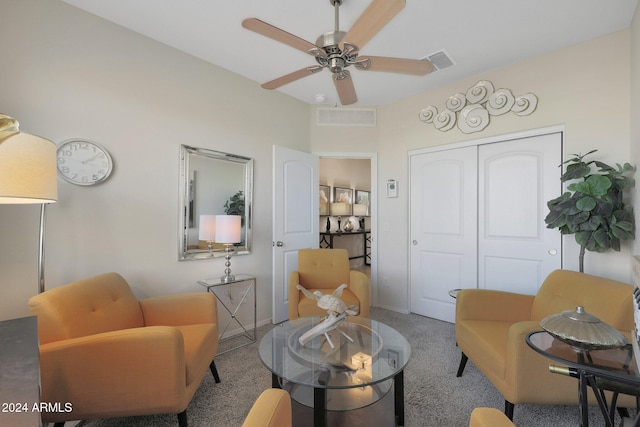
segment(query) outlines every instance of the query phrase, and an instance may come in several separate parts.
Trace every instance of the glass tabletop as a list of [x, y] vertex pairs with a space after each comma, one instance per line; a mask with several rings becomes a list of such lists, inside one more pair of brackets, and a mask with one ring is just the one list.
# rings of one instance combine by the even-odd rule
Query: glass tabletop
[[306, 317], [277, 325], [262, 338], [259, 347], [260, 358], [267, 368], [278, 377], [293, 383], [314, 388], [341, 389], [360, 387], [376, 384], [391, 379], [404, 369], [410, 357], [411, 349], [409, 343], [399, 332], [380, 322], [355, 317], [347, 318], [335, 330], [328, 332], [329, 339], [321, 335], [303, 345], [299, 342], [301, 336], [323, 320], [319, 317]]
[[545, 331], [537, 331], [529, 334], [526, 339], [528, 345], [536, 351], [558, 362], [580, 369], [586, 369], [603, 377], [622, 381], [626, 383], [640, 384], [640, 373], [634, 355], [632, 344], [617, 348], [590, 350], [581, 349], [561, 341]]
[[234, 274], [234, 280], [230, 282], [223, 281], [221, 277], [215, 277], [202, 280], [198, 281], [198, 284], [207, 288], [208, 289], [211, 287], [223, 285], [227, 285], [232, 283], [236, 283], [245, 281], [254, 280], [256, 277], [246, 274]]

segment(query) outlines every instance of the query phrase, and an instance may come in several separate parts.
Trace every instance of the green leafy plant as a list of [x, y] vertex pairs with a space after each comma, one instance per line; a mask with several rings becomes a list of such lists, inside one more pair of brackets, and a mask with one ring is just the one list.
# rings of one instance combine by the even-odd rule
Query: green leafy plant
[[[626, 175], [635, 171], [635, 167], [626, 162], [624, 165], [616, 164], [617, 169], [599, 161], [584, 161], [585, 157], [597, 151], [593, 150], [583, 155], [573, 153], [572, 158], [562, 163], [567, 165], [565, 173], [561, 177], [561, 181], [581, 180], [569, 185], [563, 195], [547, 202], [549, 213], [545, 219], [548, 228], [558, 228], [562, 234], [574, 234], [576, 242], [580, 245], [579, 266], [580, 272], [584, 272], [584, 259], [585, 251], [604, 252], [610, 249], [620, 252], [620, 241], [634, 239], [635, 224], [632, 207], [623, 202], [623, 189], [636, 185], [634, 179]], [[596, 170], [592, 170], [593, 165]]]
[[245, 201], [243, 191], [241, 190], [236, 193], [227, 200], [224, 205], [224, 210], [227, 215], [239, 215], [244, 217], [245, 211]]

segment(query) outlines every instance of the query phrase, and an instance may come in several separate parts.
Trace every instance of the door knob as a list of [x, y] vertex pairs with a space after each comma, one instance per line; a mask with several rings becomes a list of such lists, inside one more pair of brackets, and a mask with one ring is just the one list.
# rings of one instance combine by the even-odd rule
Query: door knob
[[413, 245], [417, 245], [418, 243], [418, 241], [417, 240], [413, 240], [412, 243]]
[[283, 247], [284, 245], [285, 244], [281, 241], [277, 241], [276, 244], [277, 247]]
[[551, 249], [547, 252], [551, 255], [555, 255], [557, 254], [557, 250], [555, 249]]

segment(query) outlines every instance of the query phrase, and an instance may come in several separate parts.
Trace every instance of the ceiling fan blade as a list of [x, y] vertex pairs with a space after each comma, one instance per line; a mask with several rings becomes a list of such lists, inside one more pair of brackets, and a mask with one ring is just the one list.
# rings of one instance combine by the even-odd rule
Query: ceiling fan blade
[[357, 67], [369, 71], [388, 72], [422, 76], [428, 74], [433, 68], [433, 64], [427, 60], [418, 60], [401, 58], [397, 58], [373, 56], [365, 56], [358, 59], [369, 59], [370, 61], [369, 66], [365, 68]]
[[[342, 40], [354, 44], [360, 49], [384, 27], [398, 12], [404, 8], [405, 4], [405, 0], [372, 0], [371, 4], [364, 11], [345, 35]], [[341, 41], [340, 48], [343, 49], [343, 44]]]
[[288, 45], [305, 53], [306, 53], [311, 49], [317, 48], [315, 45], [294, 35], [269, 24], [256, 18], [246, 18], [242, 23], [243, 27], [284, 44]]
[[305, 77], [315, 73], [322, 70], [324, 67], [316, 66], [311, 66], [293, 72], [270, 81], [265, 83], [261, 85], [262, 88], [267, 89], [276, 89], [282, 86]]
[[345, 70], [343, 78], [339, 78], [339, 74], [334, 74], [332, 75], [336, 89], [342, 105], [349, 105], [357, 102], [357, 97], [355, 91], [354, 85], [349, 73]]

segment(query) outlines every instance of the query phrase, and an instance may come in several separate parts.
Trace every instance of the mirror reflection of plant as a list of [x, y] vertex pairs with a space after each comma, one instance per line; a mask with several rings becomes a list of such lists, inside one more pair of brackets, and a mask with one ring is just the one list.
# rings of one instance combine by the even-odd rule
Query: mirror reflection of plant
[[[626, 162], [624, 165], [616, 164], [617, 169], [597, 160], [585, 162], [584, 158], [598, 150], [593, 150], [583, 155], [573, 153], [572, 158], [562, 163], [568, 165], [565, 172], [561, 177], [561, 181], [582, 180], [568, 185], [568, 191], [558, 198], [548, 201], [547, 205], [550, 211], [545, 220], [548, 228], [558, 228], [562, 234], [575, 234], [575, 240], [580, 245], [579, 266], [580, 272], [584, 272], [584, 251], [604, 252], [610, 249], [620, 252], [620, 241], [633, 239], [635, 230], [633, 208], [623, 202], [623, 189], [636, 185], [634, 179], [624, 174], [635, 172], [635, 167]], [[592, 164], [596, 167], [596, 172], [592, 171]]]
[[244, 225], [245, 217], [245, 200], [244, 195], [242, 189], [232, 196], [225, 202], [224, 207], [225, 214], [230, 215], [241, 215], [241, 225]]

